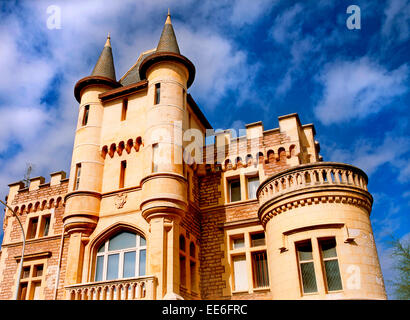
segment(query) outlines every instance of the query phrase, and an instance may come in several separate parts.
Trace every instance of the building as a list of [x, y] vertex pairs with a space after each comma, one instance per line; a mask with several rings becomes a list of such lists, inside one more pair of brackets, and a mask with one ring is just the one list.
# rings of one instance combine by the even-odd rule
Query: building
[[11, 183], [7, 201], [22, 221], [27, 236], [21, 280], [18, 284], [18, 269], [21, 258], [22, 238], [17, 220], [9, 209], [5, 212], [4, 237], [0, 259], [0, 299], [12, 299], [17, 289], [19, 299], [73, 299], [77, 300], [144, 299], [387, 299], [369, 217], [373, 198], [367, 190], [367, 176], [362, 170], [347, 164], [322, 161], [319, 144], [315, 139], [315, 127], [311, 124], [302, 125], [296, 113], [279, 117], [279, 128], [265, 131], [262, 122], [247, 124], [244, 135], [237, 137], [229, 130], [215, 133], [214, 144], [205, 144], [205, 136], [212, 128], [188, 91], [195, 78], [195, 68], [188, 58], [181, 56], [170, 18], [168, 14], [157, 48], [142, 53], [136, 62], [122, 78], [117, 81], [109, 36], [91, 75], [76, 82], [74, 93], [80, 107], [69, 176], [62, 172], [52, 173], [50, 181], [46, 183], [44, 177], [32, 178], [28, 187], [21, 182]]

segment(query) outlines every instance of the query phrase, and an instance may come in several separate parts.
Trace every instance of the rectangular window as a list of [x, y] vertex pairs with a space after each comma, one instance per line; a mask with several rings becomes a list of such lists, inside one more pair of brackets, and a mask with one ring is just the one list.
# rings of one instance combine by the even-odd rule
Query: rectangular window
[[259, 182], [259, 177], [252, 177], [247, 179], [248, 195], [248, 199], [254, 199], [256, 198], [256, 194], [257, 188], [258, 188], [260, 183]]
[[197, 289], [196, 282], [197, 284], [196, 277], [196, 263], [194, 261], [190, 261], [190, 271], [191, 287], [191, 291], [197, 291]]
[[241, 190], [240, 181], [241, 180], [237, 179], [229, 182], [230, 198], [230, 202], [240, 201], [241, 199]]
[[35, 217], [30, 219], [29, 224], [27, 235], [27, 239], [31, 239], [35, 238], [37, 230], [38, 222], [38, 217]]
[[124, 188], [125, 175], [126, 169], [126, 160], [125, 160], [121, 162], [120, 174], [119, 187], [120, 188]]
[[87, 125], [88, 121], [89, 114], [89, 110], [90, 106], [88, 105], [87, 104], [84, 108], [84, 110], [82, 122], [82, 126], [83, 126]]
[[333, 291], [342, 290], [342, 284], [338, 262], [336, 248], [336, 244], [335, 237], [331, 239], [319, 240], [319, 243], [324, 272], [328, 291]]
[[51, 216], [47, 215], [48, 216], [43, 216], [41, 219], [41, 224], [39, 233], [39, 237], [43, 237], [48, 236], [50, 225], [51, 220]]
[[233, 259], [234, 277], [234, 290], [237, 291], [248, 291], [247, 269], [246, 264], [246, 260], [245, 255], [242, 255], [238, 256], [233, 256], [232, 261]]
[[81, 163], [78, 163], [76, 166], [75, 180], [74, 185], [74, 190], [78, 190], [79, 188], [80, 179], [81, 173]]
[[152, 172], [157, 172], [158, 170], [158, 156], [159, 148], [158, 144], [154, 144], [152, 147]]
[[160, 102], [160, 83], [156, 83], [158, 84], [155, 84], [155, 97], [154, 104], [159, 104]]
[[267, 256], [266, 251], [262, 251], [264, 252], [253, 252], [252, 255], [253, 275], [253, 279], [255, 288], [269, 287], [269, 278], [268, 273]]
[[298, 244], [296, 248], [297, 250], [299, 265], [301, 280], [303, 289], [303, 293], [312, 293], [317, 292], [317, 287], [314, 267], [311, 242], [309, 239], [309, 241]]
[[128, 99], [124, 99], [122, 104], [121, 121], [127, 120], [126, 119], [127, 115], [128, 103]]
[[186, 265], [185, 260], [186, 262], [185, 256], [181, 255], [180, 256], [180, 283], [182, 286], [186, 286]]
[[44, 271], [44, 264], [37, 264], [35, 265], [23, 266], [22, 281], [19, 286], [19, 291], [18, 300], [37, 300], [41, 298], [40, 296], [42, 279]]
[[264, 246], [266, 244], [265, 241], [265, 236], [264, 232], [259, 232], [261, 233], [257, 233], [251, 234], [251, 247]]

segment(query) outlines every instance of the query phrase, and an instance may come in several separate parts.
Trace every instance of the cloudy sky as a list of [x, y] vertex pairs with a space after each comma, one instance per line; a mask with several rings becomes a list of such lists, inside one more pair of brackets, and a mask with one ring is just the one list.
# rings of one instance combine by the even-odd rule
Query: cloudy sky
[[[361, 29], [351, 30], [346, 27], [347, 8], [353, 1], [227, 0], [210, 1], [178, 0], [160, 1], [142, 0], [20, 1], [0, 0], [0, 198], [5, 199], [9, 183], [23, 179], [27, 162], [34, 164], [33, 176], [43, 175], [49, 180], [49, 173], [69, 169], [78, 105], [73, 96], [74, 82], [90, 74], [110, 31], [117, 77], [121, 77], [135, 62], [140, 52], [156, 47], [169, 7], [181, 52], [195, 64], [197, 71], [196, 79], [190, 91], [214, 128], [230, 128], [243, 129], [245, 124], [262, 120], [266, 129], [277, 128], [277, 116], [297, 112], [303, 123], [314, 123], [324, 160], [351, 163], [363, 169], [369, 174], [369, 189], [375, 198], [371, 219], [386, 282], [394, 276], [390, 251], [386, 243], [390, 235], [400, 238], [409, 238], [410, 178], [410, 125], [409, 121], [410, 45], [410, 0], [354, 1], [361, 9]], [[61, 13], [60, 29], [50, 29], [53, 6], [57, 6]]]

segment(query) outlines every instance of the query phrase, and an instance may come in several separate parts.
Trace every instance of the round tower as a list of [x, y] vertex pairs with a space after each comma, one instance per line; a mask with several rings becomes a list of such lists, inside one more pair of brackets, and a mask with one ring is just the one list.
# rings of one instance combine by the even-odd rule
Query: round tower
[[257, 192], [260, 205], [258, 214], [266, 233], [270, 283], [273, 299], [387, 299], [369, 216], [370, 216], [373, 198], [367, 190], [367, 176], [363, 171], [350, 165], [330, 162], [318, 162], [310, 164], [300, 165], [271, 176], [262, 182]]
[[98, 220], [100, 206], [102, 175], [104, 163], [100, 153], [100, 137], [103, 114], [103, 106], [98, 96], [105, 91], [121, 86], [116, 80], [110, 39], [108, 35], [106, 43], [91, 75], [78, 81], [75, 86], [74, 93], [79, 104], [79, 113], [73, 149], [68, 192], [65, 198], [65, 212], [63, 218], [65, 231], [70, 235], [67, 269], [67, 284], [77, 283], [81, 281], [82, 251], [88, 235], [94, 230]]
[[148, 80], [147, 107], [147, 119], [144, 143], [144, 177], [141, 182], [142, 188], [141, 211], [144, 218], [150, 223], [151, 233], [155, 239], [151, 240], [150, 257], [150, 271], [159, 278], [158, 296], [162, 297], [171, 298], [179, 293], [179, 250], [178, 246], [179, 224], [187, 209], [187, 183], [184, 175], [182, 149], [182, 123], [186, 109], [186, 91], [193, 81], [195, 73], [195, 69], [192, 63], [185, 57], [181, 55], [179, 49], [171, 22], [170, 14], [168, 14], [156, 51], [143, 60], [139, 68], [140, 78]]

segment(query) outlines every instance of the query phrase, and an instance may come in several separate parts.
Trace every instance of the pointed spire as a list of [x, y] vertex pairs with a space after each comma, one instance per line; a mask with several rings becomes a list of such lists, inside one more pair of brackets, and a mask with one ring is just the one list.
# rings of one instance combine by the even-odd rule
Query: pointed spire
[[92, 72], [91, 76], [99, 76], [108, 78], [112, 80], [116, 81], [115, 71], [113, 58], [111, 45], [110, 40], [110, 34], [108, 34], [107, 39], [105, 45], [97, 62]]
[[111, 47], [110, 39], [111, 39], [110, 37], [110, 33], [108, 33], [107, 39], [105, 45], [105, 47], [108, 47], [106, 46]]
[[166, 20], [157, 48], [157, 52], [171, 52], [175, 53], [180, 54], [179, 48], [173, 28], [171, 21], [171, 18], [170, 11], [168, 8], [168, 12]]

